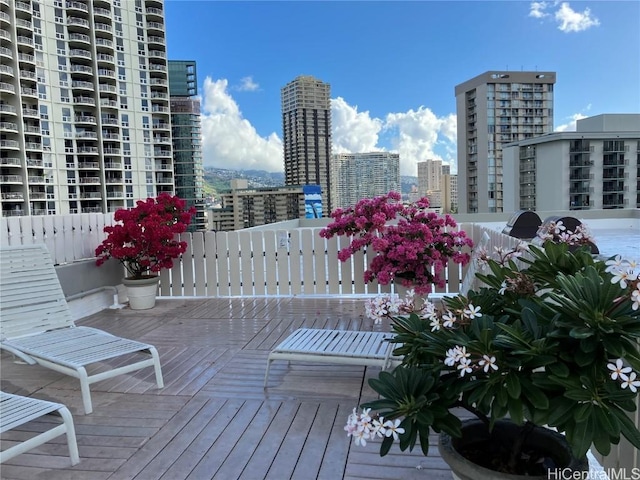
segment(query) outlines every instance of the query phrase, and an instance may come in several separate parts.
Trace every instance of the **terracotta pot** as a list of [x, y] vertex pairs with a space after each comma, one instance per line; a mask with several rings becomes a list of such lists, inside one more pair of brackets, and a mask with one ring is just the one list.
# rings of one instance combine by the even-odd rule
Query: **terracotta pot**
[[158, 289], [159, 276], [147, 277], [149, 278], [136, 279], [124, 278], [122, 283], [126, 286], [130, 309], [139, 310], [154, 308]]
[[[444, 433], [440, 433], [438, 448], [443, 459], [451, 468], [455, 480], [547, 480], [551, 477], [547, 474], [539, 476], [530, 476], [502, 473], [477, 465], [461, 455], [459, 450], [472, 445], [485, 445], [496, 440], [491, 438], [485, 424], [478, 419], [464, 420], [462, 430], [463, 434], [461, 438], [453, 438]], [[588, 459], [584, 458], [578, 459], [573, 456], [564, 436], [556, 431], [542, 427], [536, 426], [528, 436], [525, 442], [526, 446], [538, 450], [553, 459], [555, 465], [550, 465], [551, 473], [555, 472], [570, 475], [566, 472], [588, 472]], [[521, 427], [508, 420], [498, 420], [491, 435], [503, 437], [505, 444], [512, 444], [518, 436]], [[587, 478], [580, 476], [574, 478]]]

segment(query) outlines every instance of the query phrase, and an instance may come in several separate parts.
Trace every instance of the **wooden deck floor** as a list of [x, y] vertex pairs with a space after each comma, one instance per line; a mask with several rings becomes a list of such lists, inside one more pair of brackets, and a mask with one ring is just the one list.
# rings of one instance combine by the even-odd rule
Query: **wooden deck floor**
[[[424, 457], [417, 448], [412, 454], [394, 449], [391, 454], [380, 458], [377, 444], [362, 447], [352, 444], [343, 429], [349, 412], [361, 402], [375, 397], [365, 381], [380, 369], [349, 366], [273, 362], [268, 389], [262, 389], [268, 351], [298, 327], [379, 330], [364, 315], [363, 301], [349, 298], [243, 298], [160, 300], [153, 310], [138, 312], [127, 309], [106, 310], [77, 322], [156, 345], [161, 355], [165, 387], [157, 390], [151, 368], [91, 385], [95, 413], [84, 415], [78, 381], [38, 366], [15, 364], [11, 356], [3, 352], [0, 366], [1, 390], [67, 404], [74, 416], [81, 462], [72, 468], [63, 436], [1, 465], [1, 479], [47, 480], [202, 479], [302, 479], [451, 479], [450, 471], [438, 454], [434, 436], [430, 456]], [[2, 437], [3, 447], [43, 429], [43, 422], [58, 421], [53, 418], [27, 424], [22, 430], [9, 432]]]

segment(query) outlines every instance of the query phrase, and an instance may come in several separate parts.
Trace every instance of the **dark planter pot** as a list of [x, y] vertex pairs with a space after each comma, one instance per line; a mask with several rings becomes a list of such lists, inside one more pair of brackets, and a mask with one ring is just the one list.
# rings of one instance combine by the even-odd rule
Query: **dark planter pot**
[[[531, 476], [502, 473], [477, 465], [461, 455], [458, 451], [474, 445], [482, 446], [497, 441], [493, 437], [500, 437], [508, 445], [513, 444], [518, 436], [521, 427], [507, 420], [497, 421], [491, 435], [484, 423], [477, 419], [463, 421], [462, 438], [453, 438], [442, 432], [440, 436], [438, 448], [443, 459], [452, 469], [454, 479], [465, 480], [515, 480], [519, 479], [536, 480], [548, 480], [549, 475]], [[567, 472], [588, 472], [588, 462], [587, 458], [578, 459], [573, 456], [564, 436], [550, 429], [536, 426], [528, 436], [524, 445], [539, 451], [552, 458], [555, 465], [549, 465], [551, 472], [567, 474]]]

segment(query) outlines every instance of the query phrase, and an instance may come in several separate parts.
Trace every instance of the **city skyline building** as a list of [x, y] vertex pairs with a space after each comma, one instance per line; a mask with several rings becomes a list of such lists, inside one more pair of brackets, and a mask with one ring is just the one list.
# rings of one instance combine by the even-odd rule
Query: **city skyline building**
[[505, 206], [512, 210], [539, 210], [543, 211], [640, 208], [640, 114], [604, 114], [577, 120], [575, 132], [558, 132], [509, 144], [504, 147]]
[[281, 88], [284, 170], [286, 186], [313, 185], [320, 185], [322, 193], [323, 216], [328, 216], [333, 208], [331, 200], [331, 176], [330, 172], [331, 152], [331, 120], [330, 85], [312, 76], [301, 75]]
[[77, 0], [64, 4], [60, 2], [27, 0], [0, 3], [0, 179], [2, 216], [110, 212], [121, 208], [134, 206], [135, 200], [174, 191], [163, 0], [139, 0], [123, 2]]
[[208, 214], [208, 228], [218, 231], [229, 231], [258, 226], [294, 219], [305, 218], [305, 200], [303, 186], [249, 188], [247, 179], [233, 179], [230, 183], [230, 190], [220, 192], [222, 207], [209, 209]]
[[363, 153], [345, 153], [333, 154], [331, 158], [331, 195], [333, 208], [346, 208], [355, 205], [359, 200], [384, 195], [391, 191], [401, 192], [400, 173], [399, 167], [400, 158], [398, 153], [382, 152], [365, 152]]
[[200, 101], [197, 97], [198, 93], [197, 84], [197, 69], [196, 62], [192, 60], [168, 60], [172, 142], [174, 166], [175, 194], [182, 199], [186, 201], [188, 206], [196, 207], [196, 213], [189, 228], [191, 230], [203, 230], [207, 228], [205, 212], [203, 186], [203, 169]]
[[418, 181], [418, 189], [421, 197], [428, 197], [431, 208], [439, 208], [443, 207], [443, 200], [442, 196], [443, 192], [442, 178], [443, 174], [443, 164], [441, 160], [436, 160], [428, 159], [428, 160], [417, 163]]
[[505, 144], [528, 139], [553, 132], [553, 119], [555, 72], [499, 71], [488, 71], [455, 87], [457, 121], [458, 207], [460, 213], [489, 213], [505, 211], [503, 193], [504, 186], [502, 149]]

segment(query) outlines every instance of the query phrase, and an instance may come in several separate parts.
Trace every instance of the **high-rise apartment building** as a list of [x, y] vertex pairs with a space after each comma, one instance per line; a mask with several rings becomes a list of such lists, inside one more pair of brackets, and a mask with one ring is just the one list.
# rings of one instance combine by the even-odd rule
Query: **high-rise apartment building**
[[322, 192], [323, 215], [327, 217], [333, 208], [330, 197], [331, 187], [330, 169], [331, 151], [331, 122], [330, 85], [310, 76], [299, 76], [281, 89], [285, 185], [320, 185]]
[[369, 152], [365, 153], [347, 153], [333, 154], [331, 161], [331, 196], [333, 208], [345, 208], [353, 206], [361, 199], [384, 195], [391, 191], [400, 192], [399, 154], [386, 152]]
[[525, 210], [546, 211], [633, 208], [640, 208], [640, 114], [604, 114], [576, 121], [576, 132], [559, 132], [514, 143], [504, 146], [505, 205], [510, 211]]
[[195, 61], [188, 61], [168, 60], [172, 139], [174, 168], [175, 194], [186, 201], [188, 205], [196, 207], [196, 214], [190, 226], [191, 231], [203, 230], [207, 228], [205, 213], [203, 185], [203, 170], [201, 132], [200, 102], [197, 98], [197, 74]]
[[503, 181], [503, 164], [502, 149], [504, 144], [531, 138], [553, 131], [553, 89], [556, 79], [556, 72], [488, 71], [455, 87], [457, 119], [457, 144], [459, 213], [504, 212]]
[[0, 1], [0, 179], [2, 215], [27, 215], [108, 212], [134, 205], [135, 200], [174, 190], [163, 0], [72, 0], [20, 0], [16, 1]]

